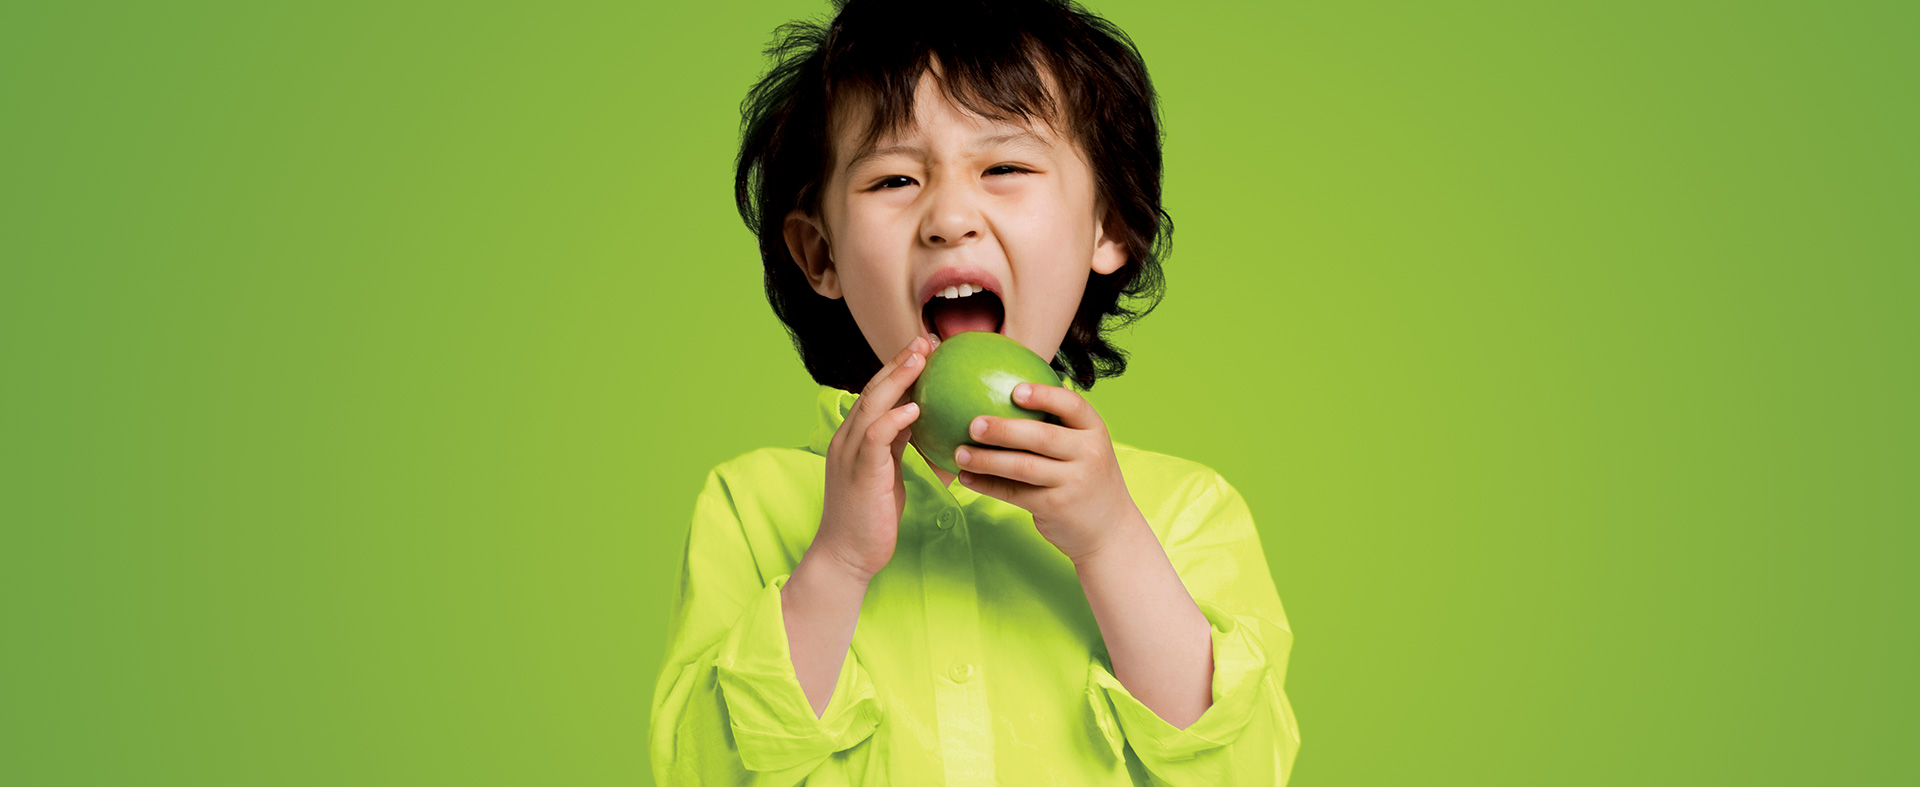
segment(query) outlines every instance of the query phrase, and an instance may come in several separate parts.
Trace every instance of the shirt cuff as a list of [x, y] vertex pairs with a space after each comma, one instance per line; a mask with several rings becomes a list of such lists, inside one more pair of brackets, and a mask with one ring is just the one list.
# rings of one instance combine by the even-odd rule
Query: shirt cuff
[[1123, 747], [1130, 742], [1143, 765], [1155, 771], [1165, 764], [1187, 760], [1236, 741], [1260, 705], [1262, 684], [1270, 670], [1265, 652], [1252, 633], [1259, 628], [1205, 601], [1195, 601], [1209, 623], [1213, 655], [1211, 692], [1212, 704], [1194, 723], [1184, 729], [1176, 728], [1134, 697], [1098, 657], [1090, 664], [1087, 694], [1096, 725], [1118, 760], [1124, 760]]
[[881, 716], [873, 682], [850, 647], [827, 706], [817, 718], [794, 671], [784, 624], [781, 591], [791, 574], [775, 577], [749, 604], [721, 646], [716, 661], [718, 683], [725, 702], [736, 745], [744, 765], [754, 771], [776, 771], [819, 760], [860, 743], [878, 726]]

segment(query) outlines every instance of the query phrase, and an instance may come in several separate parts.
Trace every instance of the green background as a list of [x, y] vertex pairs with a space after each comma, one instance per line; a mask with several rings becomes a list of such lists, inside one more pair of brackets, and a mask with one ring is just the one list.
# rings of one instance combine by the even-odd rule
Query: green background
[[[762, 296], [756, 247], [730, 202], [739, 105], [775, 24], [829, 11], [825, 1], [731, 4], [125, 4], [6, 4], [0, 20], [0, 350], [4, 350], [0, 562], [0, 781], [18, 785], [645, 784], [647, 719], [680, 547], [700, 480], [713, 464], [760, 446], [804, 443], [815, 389]], [[1916, 426], [1917, 187], [1915, 14], [1899, 3], [1182, 3], [1092, 2], [1141, 46], [1165, 104], [1168, 208], [1177, 224], [1166, 302], [1122, 339], [1133, 367], [1090, 395], [1120, 440], [1212, 465], [1246, 494], [1297, 638], [1286, 683], [1304, 734], [1294, 785], [1912, 784]]]

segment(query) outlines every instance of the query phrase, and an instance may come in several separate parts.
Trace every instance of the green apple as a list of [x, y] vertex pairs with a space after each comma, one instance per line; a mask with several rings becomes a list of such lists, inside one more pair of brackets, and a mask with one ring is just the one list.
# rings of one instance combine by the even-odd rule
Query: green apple
[[963, 445], [977, 445], [968, 432], [973, 419], [980, 415], [1061, 423], [1053, 414], [1014, 405], [1012, 389], [1024, 382], [1060, 387], [1061, 379], [1045, 360], [1013, 338], [991, 331], [966, 331], [943, 340], [929, 356], [910, 393], [921, 412], [911, 425], [912, 443], [926, 460], [953, 475], [960, 473], [954, 462], [954, 450]]

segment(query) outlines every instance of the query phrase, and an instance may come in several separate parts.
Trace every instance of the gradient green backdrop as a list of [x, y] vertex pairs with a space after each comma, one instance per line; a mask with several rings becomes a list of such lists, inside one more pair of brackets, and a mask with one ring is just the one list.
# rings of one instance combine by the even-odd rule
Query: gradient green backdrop
[[[0, 781], [10, 785], [645, 785], [647, 717], [685, 525], [706, 469], [753, 447], [804, 443], [815, 389], [760, 294], [760, 261], [730, 202], [738, 107], [775, 24], [829, 9], [807, 0], [737, 4], [122, 4], [8, 4], [0, 13], [0, 349], [4, 349], [0, 556]], [[1133, 366], [1091, 396], [1120, 439], [1215, 466], [1248, 497], [1297, 638], [1286, 685], [1304, 729], [1296, 785], [1912, 784], [1916, 439], [1916, 20], [1902, 3], [1181, 3], [1093, 2], [1138, 41], [1165, 102], [1168, 207], [1177, 224], [1164, 305], [1123, 339]]]

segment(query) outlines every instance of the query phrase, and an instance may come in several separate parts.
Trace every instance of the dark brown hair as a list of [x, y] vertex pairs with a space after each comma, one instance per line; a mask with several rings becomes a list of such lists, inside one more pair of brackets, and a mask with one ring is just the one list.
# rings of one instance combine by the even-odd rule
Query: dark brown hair
[[[800, 21], [780, 25], [765, 53], [775, 62], [742, 102], [742, 142], [736, 165], [735, 199], [744, 222], [758, 236], [766, 295], [816, 383], [858, 392], [884, 365], [866, 342], [844, 299], [825, 298], [814, 291], [788, 251], [783, 232], [784, 216], [795, 207], [818, 217], [822, 185], [833, 161], [832, 126], [835, 103], [871, 96], [873, 113], [861, 142], [863, 148], [910, 123], [918, 78], [938, 60], [943, 91], [968, 110], [997, 121], [1044, 119], [1083, 148], [1093, 171], [1097, 200], [1120, 221], [1115, 231], [1127, 252], [1127, 263], [1112, 274], [1089, 273], [1088, 287], [1052, 366], [1064, 379], [1086, 391], [1100, 378], [1123, 374], [1127, 358], [1105, 335], [1147, 315], [1165, 295], [1161, 263], [1171, 249], [1172, 220], [1161, 204], [1162, 136], [1157, 98], [1139, 51], [1122, 30], [1068, 0], [978, 0], [929, 4], [891, 0], [834, 0], [837, 12], [830, 24]], [[1050, 101], [1042, 68], [1063, 88], [1064, 107]], [[1121, 296], [1146, 300], [1141, 308], [1121, 306]]]

